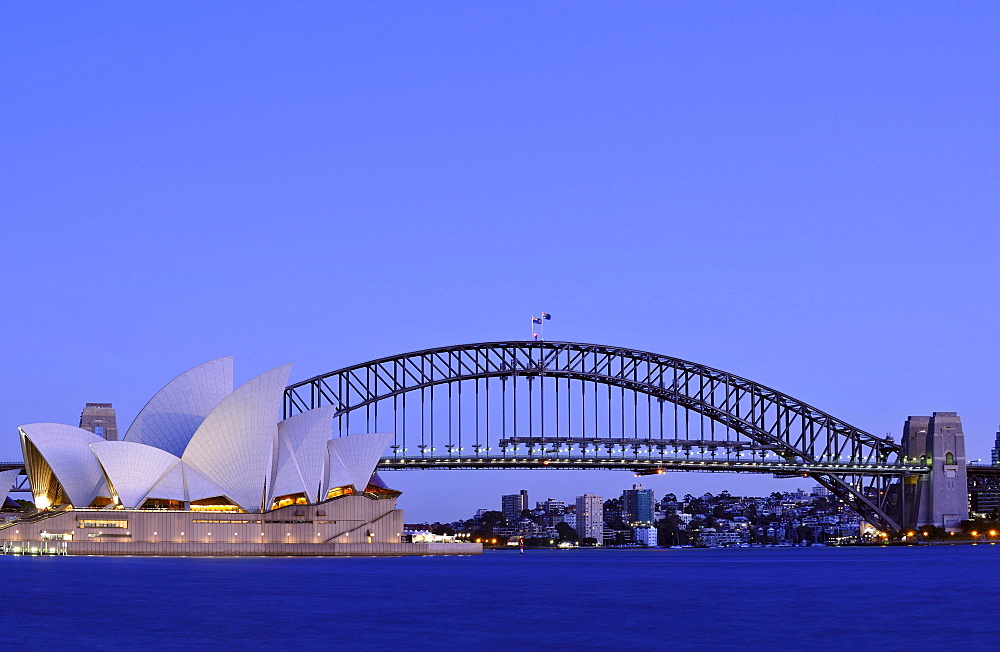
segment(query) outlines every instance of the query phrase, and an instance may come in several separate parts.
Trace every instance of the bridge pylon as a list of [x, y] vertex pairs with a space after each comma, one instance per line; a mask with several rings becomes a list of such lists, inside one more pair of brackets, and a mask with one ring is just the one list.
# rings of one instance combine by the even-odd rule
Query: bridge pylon
[[954, 532], [961, 521], [969, 518], [968, 486], [964, 435], [960, 418], [956, 412], [934, 412], [932, 416], [909, 416], [904, 424], [902, 454], [905, 460], [925, 465], [930, 468], [930, 473], [905, 477], [901, 521], [909, 526], [938, 526]]

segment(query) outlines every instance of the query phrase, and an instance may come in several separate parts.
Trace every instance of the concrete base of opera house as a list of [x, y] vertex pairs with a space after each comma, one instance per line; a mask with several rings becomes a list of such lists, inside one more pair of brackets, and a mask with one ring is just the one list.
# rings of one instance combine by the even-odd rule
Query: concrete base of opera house
[[403, 513], [395, 508], [395, 499], [375, 499], [366, 495], [345, 495], [317, 505], [291, 505], [264, 513], [209, 511], [95, 509], [70, 509], [38, 512], [0, 527], [0, 544], [5, 549], [55, 549], [70, 555], [225, 556], [389, 556], [482, 554], [482, 544], [462, 543], [402, 543]]
[[22, 541], [15, 545], [36, 548], [40, 551], [53, 550], [58, 554], [75, 555], [128, 556], [179, 556], [192, 557], [203, 556], [226, 557], [255, 556], [405, 556], [446, 555], [471, 555], [482, 554], [482, 544], [467, 543], [307, 544], [176, 543], [164, 542], [74, 542], [36, 541]]

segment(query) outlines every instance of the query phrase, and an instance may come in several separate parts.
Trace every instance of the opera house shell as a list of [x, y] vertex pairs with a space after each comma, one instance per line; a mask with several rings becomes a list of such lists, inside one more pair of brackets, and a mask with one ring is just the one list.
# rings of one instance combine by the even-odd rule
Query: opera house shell
[[[109, 545], [93, 549], [101, 554], [131, 543], [131, 553], [163, 554], [173, 544], [181, 554], [193, 554], [190, 546], [213, 547], [207, 554], [272, 554], [321, 554], [288, 552], [298, 544], [327, 546], [400, 544], [402, 513], [394, 508], [398, 493], [387, 488], [374, 471], [393, 434], [364, 433], [332, 438], [333, 406], [315, 409], [277, 421], [291, 365], [280, 366], [258, 375], [234, 390], [232, 358], [220, 358], [193, 368], [167, 384], [145, 405], [120, 441], [108, 441], [82, 428], [52, 423], [27, 424], [19, 428], [24, 462], [38, 514], [21, 520], [12, 538], [9, 525], [0, 529], [0, 541], [31, 537]], [[55, 514], [65, 523], [56, 528]]]

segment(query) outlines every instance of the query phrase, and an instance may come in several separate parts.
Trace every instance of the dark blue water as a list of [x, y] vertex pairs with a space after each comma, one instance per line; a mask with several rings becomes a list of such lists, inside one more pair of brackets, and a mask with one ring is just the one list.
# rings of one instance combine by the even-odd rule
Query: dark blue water
[[0, 557], [4, 604], [4, 649], [40, 649], [64, 646], [74, 649], [312, 648], [381, 650], [402, 647], [418, 649], [606, 649], [637, 648], [728, 649], [765, 648], [791, 650], [821, 645], [828, 649], [924, 650], [942, 646], [967, 650], [1000, 648], [1000, 545], [932, 547], [699, 550], [606, 550], [490, 552], [478, 557], [362, 558], [56, 558]]

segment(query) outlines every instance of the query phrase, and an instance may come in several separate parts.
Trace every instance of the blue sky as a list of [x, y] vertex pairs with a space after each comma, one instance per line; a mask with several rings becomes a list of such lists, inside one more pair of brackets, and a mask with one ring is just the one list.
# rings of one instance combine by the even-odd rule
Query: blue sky
[[[291, 360], [296, 380], [371, 358], [443, 344], [526, 337], [529, 315], [549, 311], [548, 338], [642, 348], [718, 367], [777, 388], [873, 433], [898, 435], [906, 415], [956, 409], [964, 420], [971, 458], [986, 457], [1000, 421], [997, 284], [1000, 189], [1000, 5], [985, 2], [828, 4], [800, 3], [247, 3], [9, 3], [0, 13], [0, 196], [4, 249], [0, 456], [18, 458], [17, 424], [44, 421], [75, 423], [86, 401], [112, 401], [124, 428], [148, 397], [177, 373], [208, 359], [234, 354], [238, 381]], [[387, 478], [403, 490], [407, 520], [457, 518], [524, 486], [536, 497], [570, 498], [586, 490], [615, 495], [634, 478], [615, 472], [405, 472]], [[772, 489], [776, 481], [735, 475], [668, 474], [646, 482], [660, 492]]]

